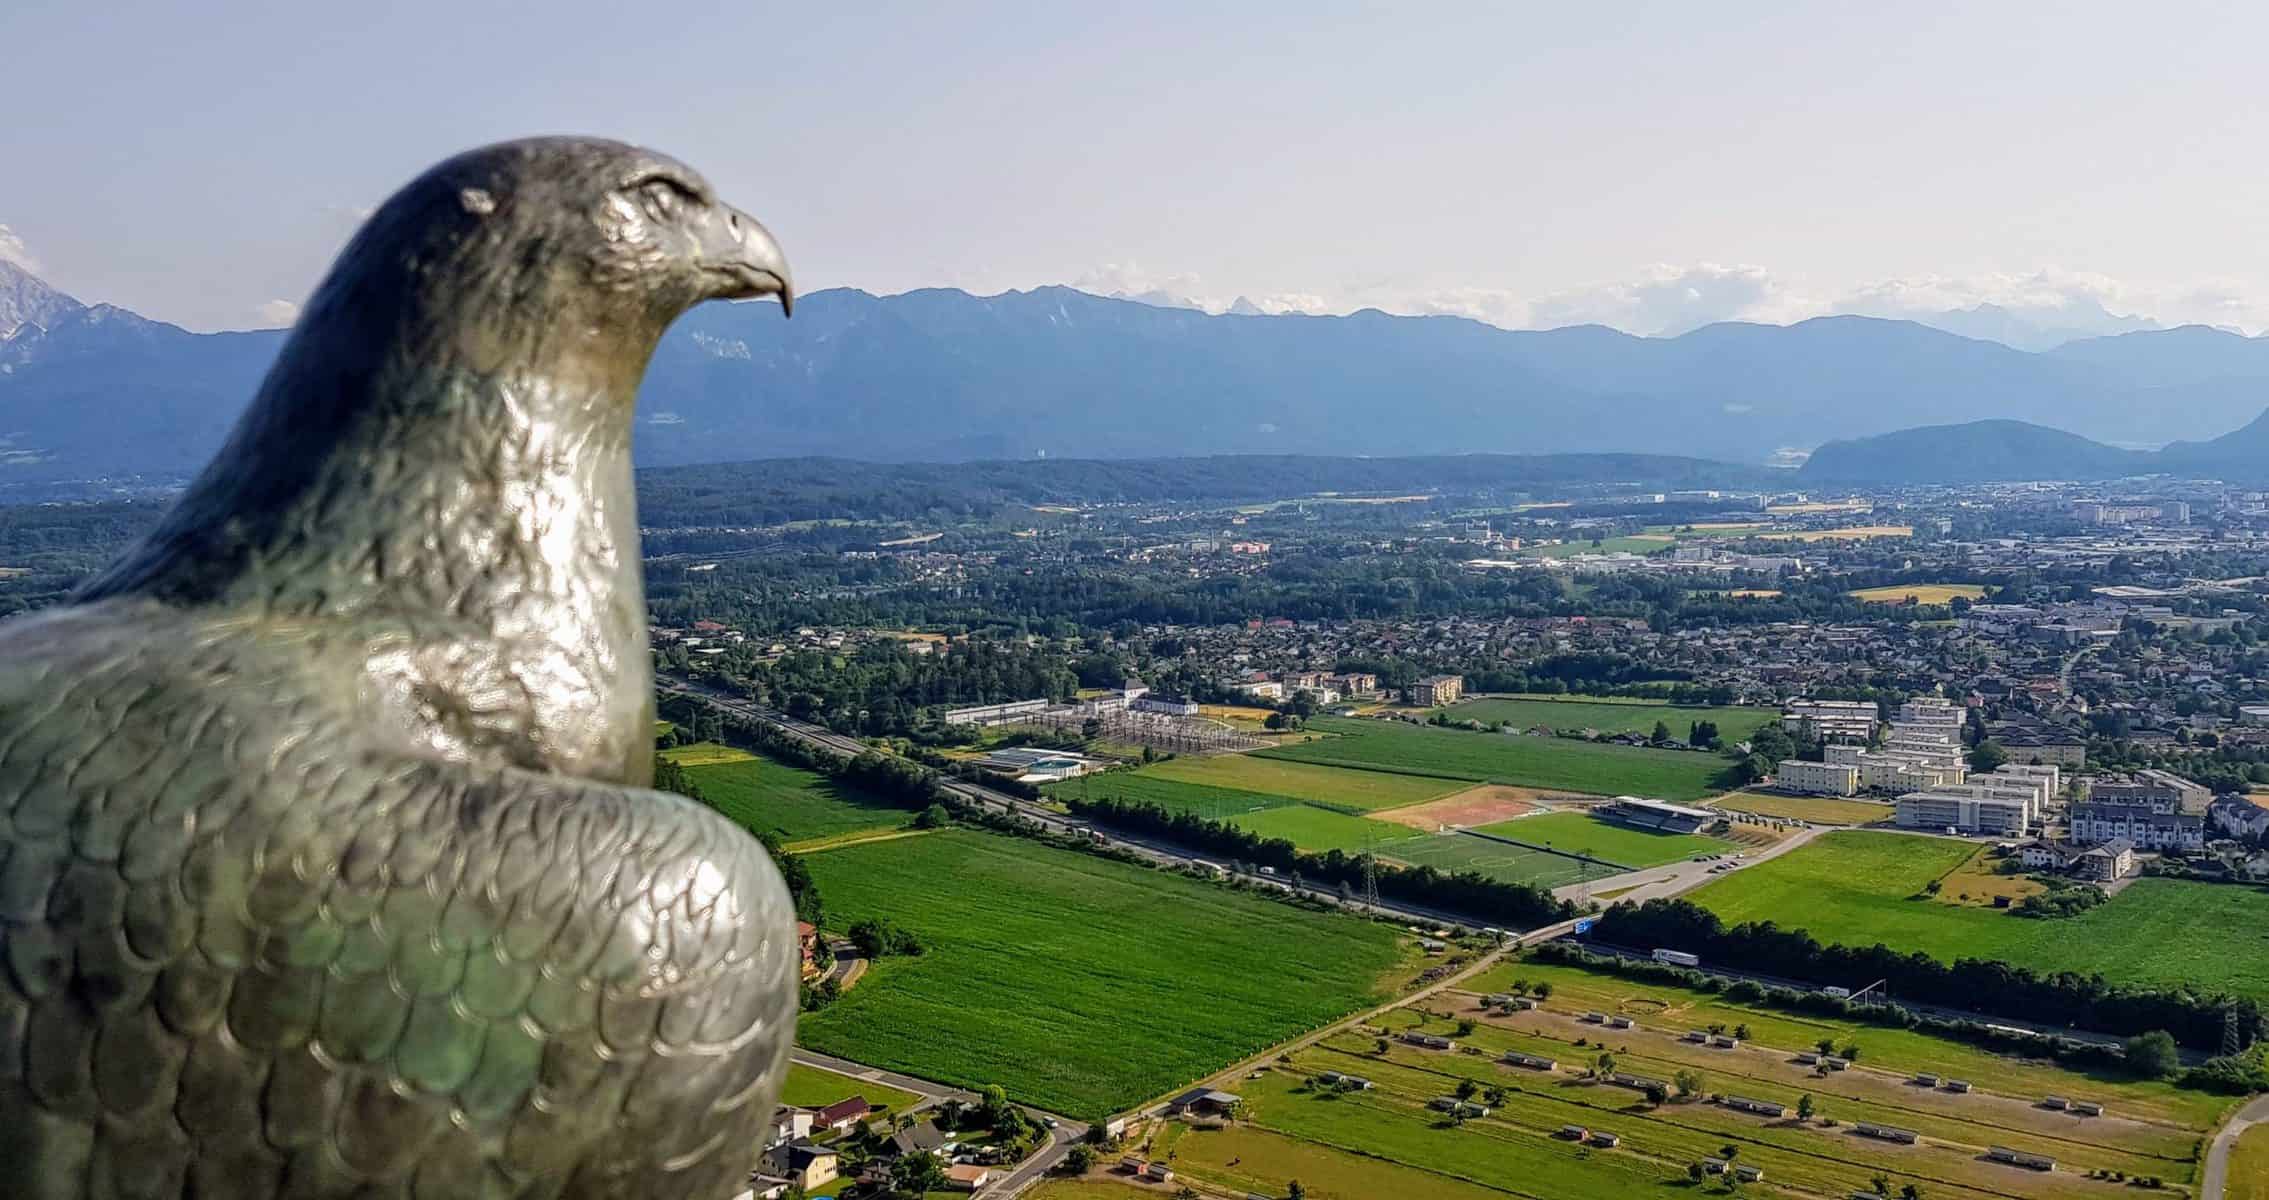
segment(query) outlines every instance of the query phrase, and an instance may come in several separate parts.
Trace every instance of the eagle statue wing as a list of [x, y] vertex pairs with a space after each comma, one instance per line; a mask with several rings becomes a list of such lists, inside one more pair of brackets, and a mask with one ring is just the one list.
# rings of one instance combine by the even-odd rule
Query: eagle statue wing
[[0, 1124], [0, 1163], [44, 1164], [12, 1194], [66, 1200], [119, 1196], [696, 1197], [723, 1196], [748, 1170], [789, 1049], [797, 991], [790, 900], [757, 841], [682, 796], [407, 751], [331, 706], [307, 680], [309, 651], [243, 622], [114, 622], [97, 606], [10, 626], [0, 666], [0, 1109], [26, 1118]]

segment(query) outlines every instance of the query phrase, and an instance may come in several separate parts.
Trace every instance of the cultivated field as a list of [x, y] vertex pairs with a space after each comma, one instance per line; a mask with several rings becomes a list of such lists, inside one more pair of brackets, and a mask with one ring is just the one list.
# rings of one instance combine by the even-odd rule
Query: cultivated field
[[1834, 540], [1861, 540], [1881, 538], [1904, 538], [1913, 536], [1913, 527], [1904, 525], [1872, 525], [1822, 530], [1777, 532], [1758, 535], [1765, 540], [1812, 542]]
[[1546, 812], [1482, 827], [1481, 832], [1565, 852], [1606, 860], [1630, 868], [1642, 868], [1732, 849], [1728, 842], [1717, 838], [1652, 832], [1622, 826], [1583, 812]]
[[1568, 739], [1460, 731], [1374, 720], [1316, 718], [1309, 728], [1340, 736], [1253, 752], [1236, 758], [1302, 762], [1502, 783], [1603, 795], [1630, 794], [1675, 801], [1700, 799], [1723, 790], [1715, 782], [1728, 766], [1723, 758], [1707, 753], [1610, 746]]
[[1675, 542], [1676, 538], [1663, 534], [1639, 534], [1635, 535], [1603, 538], [1596, 547], [1590, 539], [1573, 540], [1566, 543], [1529, 548], [1522, 552], [1546, 558], [1561, 558], [1584, 554], [1627, 553], [1645, 555], [1667, 548]]
[[[2160, 1179], [2181, 1189], [2196, 1175], [2196, 1140], [2230, 1101], [2175, 1092], [2165, 1085], [2102, 1081], [1899, 1031], [1859, 1030], [1718, 1006], [1712, 997], [1629, 985], [1581, 971], [1512, 964], [1473, 986], [1504, 987], [1514, 975], [1552, 980], [1556, 993], [1544, 1010], [1503, 1019], [1482, 1013], [1471, 994], [1451, 992], [1384, 1018], [1381, 1034], [1416, 1028], [1460, 1040], [1459, 1052], [1428, 1051], [1392, 1041], [1383, 1053], [1371, 1032], [1341, 1034], [1230, 1086], [1246, 1100], [1240, 1125], [1219, 1132], [1166, 1125], [1146, 1153], [1171, 1156], [1178, 1172], [1229, 1191], [1283, 1196], [1293, 1178], [1315, 1197], [1516, 1195], [1564, 1200], [1599, 1200], [1685, 1190], [1688, 1165], [1735, 1150], [1735, 1162], [1763, 1168], [1763, 1192], [1837, 1198], [1870, 1190], [1877, 1173], [1934, 1200], [2014, 1197], [2023, 1200], [2132, 1194], [2126, 1185], [2085, 1178], [2090, 1169]], [[1681, 1070], [1700, 1076], [1697, 1096], [1660, 1105], [1582, 1074], [1600, 1050], [1601, 1029], [1575, 1017], [1587, 1008], [1633, 1015], [1640, 1028], [1606, 1033], [1619, 1069], [1670, 1081]], [[1867, 1054], [1861, 1067], [1825, 1077], [1793, 1062], [1794, 1052], [1829, 1036], [1860, 1041]], [[1752, 1042], [1738, 1050], [1710, 1050], [1679, 1041], [1683, 1030], [1718, 1022], [1751, 1025]], [[1427, 1106], [1469, 1079], [1491, 1112], [1458, 1125]], [[2032, 1172], [1984, 1160], [1987, 1145], [2008, 1145], [2056, 1157], [2056, 1172]], [[2037, 1095], [2051, 1091], [2105, 1102], [2106, 1115], [2089, 1119], [2036, 1107]], [[1793, 1111], [1781, 1119], [1749, 1115], [1705, 1099], [1715, 1093], [1785, 1103]], [[1964, 1096], [1908, 1082], [1921, 1069], [1975, 1078], [1980, 1088]], [[1860, 1137], [1851, 1127], [1858, 1120], [1915, 1130], [1922, 1141], [1909, 1147]], [[1309, 1082], [1327, 1070], [1371, 1079], [1371, 1090], [1337, 1094]], [[1508, 1050], [1554, 1058], [1559, 1069], [1543, 1072], [1496, 1062]], [[1612, 1149], [1555, 1136], [1570, 1124], [1619, 1136]], [[1798, 1120], [1792, 1109], [1807, 1094], [1818, 1108], [1812, 1120]], [[1457, 1020], [1477, 1023], [1460, 1035]]]
[[1921, 585], [1895, 585], [1854, 590], [1846, 594], [1869, 603], [1903, 604], [1911, 600], [1924, 605], [1943, 605], [1958, 597], [1970, 600], [1982, 599], [1986, 591], [1984, 585], [1970, 584], [1925, 584]]
[[1725, 810], [1832, 825], [1862, 825], [1888, 820], [1893, 816], [1893, 807], [1887, 804], [1829, 797], [1797, 797], [1741, 792], [1720, 797], [1713, 801], [1714, 806]]
[[914, 1094], [880, 1084], [801, 1064], [791, 1064], [780, 1100], [782, 1104], [811, 1108], [824, 1107], [854, 1096], [861, 1097], [871, 1105], [896, 1112], [916, 1103], [921, 1099]]
[[1878, 832], [1835, 832], [1798, 850], [1727, 876], [1688, 895], [1729, 922], [1767, 920], [1805, 929], [1822, 942], [1870, 945], [1877, 943], [1926, 952], [1948, 961], [1966, 957], [1998, 959], [2040, 970], [2097, 973], [2116, 983], [2147, 985], [2186, 984], [2269, 1000], [2269, 893], [2242, 886], [2152, 878], [2138, 879], [2106, 904], [2072, 919], [2034, 920], [2003, 911], [1918, 898], [1925, 884], [1946, 876], [1970, 858], [1973, 843]]
[[1633, 701], [1508, 698], [1479, 698], [1440, 710], [1453, 720], [1473, 719], [1490, 725], [1501, 721], [1515, 728], [1590, 729], [1605, 734], [1633, 733], [1649, 736], [1658, 721], [1668, 726], [1674, 738], [1684, 739], [1694, 721], [1714, 721], [1726, 742], [1744, 741], [1762, 725], [1778, 718], [1777, 712], [1769, 708], [1729, 706], [1691, 707]]
[[[1411, 774], [1378, 770], [1344, 770], [1297, 761], [1299, 746], [1286, 746], [1259, 752], [1205, 757], [1185, 756], [1152, 765], [1139, 773], [1153, 777], [1320, 802], [1350, 808], [1368, 810], [1394, 807], [1429, 800], [1460, 790], [1463, 785], [1452, 780], [1420, 778]], [[1362, 726], [1375, 723], [1319, 719], [1319, 724]]]
[[1381, 858], [1436, 868], [1449, 874], [1472, 870], [1492, 879], [1552, 888], [1617, 873], [1612, 869], [1548, 851], [1526, 849], [1459, 832], [1414, 838], [1381, 846], [1377, 851]]
[[1112, 799], [1157, 804], [1171, 811], [1192, 811], [1212, 820], [1228, 820], [1243, 814], [1301, 803], [1293, 797], [1191, 782], [1159, 775], [1152, 770], [1133, 772], [1115, 771], [1043, 785], [1044, 792], [1059, 800], [1083, 797], [1095, 800]]
[[872, 829], [896, 828], [907, 823], [914, 814], [874, 796], [841, 785], [819, 774], [728, 748], [702, 743], [663, 752], [682, 764], [709, 804], [748, 829], [774, 834], [792, 847]]
[[819, 1051], [965, 1086], [999, 1083], [1019, 1100], [1089, 1118], [1165, 1091], [1374, 1000], [1404, 954], [1387, 926], [1305, 911], [1175, 876], [974, 830], [955, 830], [812, 853], [805, 859], [826, 902], [830, 929], [879, 915], [917, 933], [928, 949], [921, 957], [880, 959], [856, 989], [799, 1022], [799, 1042]]
[[2246, 1129], [2239, 1137], [2229, 1159], [2225, 1183], [2224, 1200], [2269, 1200], [2269, 1125], [2255, 1125]]
[[1230, 822], [1265, 837], [1290, 839], [1298, 849], [1312, 851], [1344, 850], [1352, 853], [1378, 848], [1411, 836], [1411, 830], [1400, 824], [1342, 813], [1305, 804], [1296, 804], [1276, 807], [1231, 818]]

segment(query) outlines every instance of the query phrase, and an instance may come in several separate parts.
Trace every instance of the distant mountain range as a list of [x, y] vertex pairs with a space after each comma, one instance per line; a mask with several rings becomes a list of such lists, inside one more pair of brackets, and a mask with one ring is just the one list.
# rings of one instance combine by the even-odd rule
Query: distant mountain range
[[1859, 439], [1835, 441], [1819, 448], [1798, 473], [1799, 480], [1825, 484], [1941, 484], [2037, 480], [2098, 480], [2144, 475], [2188, 475], [2249, 482], [2269, 480], [2269, 410], [2245, 426], [2204, 442], [2176, 442], [2156, 451], [2118, 448], [2057, 429], [2019, 421], [1991, 420], [1923, 427]]
[[[1455, 317], [1209, 315], [1052, 287], [987, 297], [936, 289], [883, 297], [841, 288], [802, 297], [790, 322], [768, 303], [704, 305], [677, 323], [655, 355], [641, 399], [638, 457], [647, 466], [814, 455], [892, 461], [1138, 458], [1217, 454], [1395, 456], [1470, 453], [1626, 452], [1761, 463], [1776, 451], [1980, 416], [2054, 426], [2105, 442], [2137, 444], [2212, 437], [2269, 406], [2269, 341], [2195, 327], [2082, 340], [2034, 354], [1901, 321], [1838, 315], [1784, 327], [1726, 322], [1672, 338], [1640, 338], [1595, 325], [1518, 333]], [[189, 471], [212, 452], [280, 346], [283, 332], [195, 334], [109, 306], [86, 307], [0, 262], [0, 325], [19, 324], [0, 344], [0, 483]]]

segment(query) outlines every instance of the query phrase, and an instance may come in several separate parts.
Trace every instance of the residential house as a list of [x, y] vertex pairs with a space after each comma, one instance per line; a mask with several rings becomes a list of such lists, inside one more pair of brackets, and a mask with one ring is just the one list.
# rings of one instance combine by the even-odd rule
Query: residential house
[[816, 1110], [813, 1116], [813, 1124], [815, 1128], [838, 1132], [846, 1131], [868, 1119], [876, 1111], [860, 1096], [854, 1096]]
[[906, 1128], [894, 1131], [877, 1150], [878, 1156], [894, 1160], [917, 1154], [937, 1154], [946, 1143], [946, 1137], [933, 1122], [923, 1121]]
[[823, 1186], [838, 1178], [840, 1159], [835, 1149], [804, 1140], [775, 1145], [764, 1154], [764, 1173], [782, 1178], [808, 1192]]

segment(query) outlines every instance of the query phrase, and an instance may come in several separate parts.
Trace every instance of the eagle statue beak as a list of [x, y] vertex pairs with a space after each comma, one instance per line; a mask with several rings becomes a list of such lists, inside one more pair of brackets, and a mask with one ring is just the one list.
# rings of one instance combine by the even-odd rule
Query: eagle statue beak
[[789, 267], [780, 246], [762, 224], [749, 215], [722, 203], [716, 205], [716, 218], [709, 223], [704, 251], [705, 266], [721, 279], [717, 298], [744, 299], [773, 294], [777, 297], [785, 315], [792, 315], [794, 289]]

